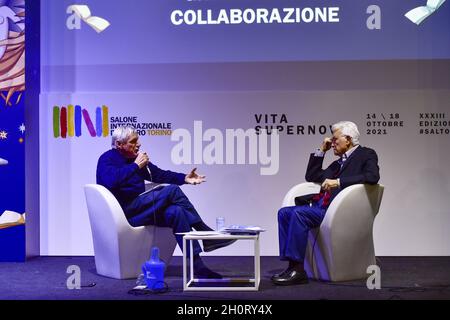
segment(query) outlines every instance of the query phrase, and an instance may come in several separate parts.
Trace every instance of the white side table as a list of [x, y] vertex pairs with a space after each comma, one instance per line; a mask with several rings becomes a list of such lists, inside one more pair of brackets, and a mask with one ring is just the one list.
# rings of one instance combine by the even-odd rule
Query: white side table
[[[183, 290], [186, 291], [256, 291], [259, 289], [260, 279], [260, 257], [259, 234], [253, 235], [233, 235], [225, 233], [214, 235], [203, 235], [195, 232], [184, 233], [183, 242]], [[229, 240], [227, 239], [246, 240], [254, 240], [254, 278], [232, 278], [210, 279], [194, 278], [193, 252], [193, 247], [192, 240]], [[188, 281], [187, 268], [187, 256], [186, 252], [187, 246], [187, 242], [189, 242], [190, 254], [189, 260], [190, 264], [189, 271], [189, 279]], [[211, 286], [205, 287], [195, 286], [195, 283], [202, 283], [221, 284], [221, 286]], [[231, 284], [252, 284], [252, 286], [231, 286]], [[226, 284], [230, 284], [230, 286], [226, 286]]]

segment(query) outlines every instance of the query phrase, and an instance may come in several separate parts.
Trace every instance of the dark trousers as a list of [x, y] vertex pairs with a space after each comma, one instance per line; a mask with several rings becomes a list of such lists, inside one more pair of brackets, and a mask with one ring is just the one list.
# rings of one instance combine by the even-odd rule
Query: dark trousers
[[[182, 191], [178, 185], [169, 185], [144, 194], [132, 201], [124, 210], [129, 223], [134, 227], [138, 226], [153, 225], [164, 227], [171, 227], [174, 233], [177, 242], [181, 250], [183, 243], [183, 236], [175, 233], [188, 232], [192, 230], [192, 225], [202, 221], [202, 220], [190, 201]], [[194, 255], [198, 254], [202, 251], [198, 241], [193, 241], [193, 245]]]
[[325, 215], [326, 210], [317, 204], [314, 204], [310, 207], [309, 205], [285, 207], [278, 210], [279, 240], [280, 260], [290, 260], [298, 262], [304, 262], [309, 230], [313, 228], [319, 227]]

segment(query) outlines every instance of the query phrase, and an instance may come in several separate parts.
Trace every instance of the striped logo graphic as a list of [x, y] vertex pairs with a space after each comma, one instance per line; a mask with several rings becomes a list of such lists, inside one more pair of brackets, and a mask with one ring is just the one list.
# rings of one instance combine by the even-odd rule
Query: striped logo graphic
[[109, 136], [109, 128], [108, 107], [106, 106], [96, 108], [95, 121], [95, 127], [87, 110], [78, 105], [75, 106], [69, 105], [65, 107], [54, 106], [53, 111], [53, 133], [55, 138], [62, 137], [60, 138], [74, 137], [74, 136], [78, 137], [82, 136], [82, 126], [83, 118], [86, 126], [91, 137], [105, 137]]

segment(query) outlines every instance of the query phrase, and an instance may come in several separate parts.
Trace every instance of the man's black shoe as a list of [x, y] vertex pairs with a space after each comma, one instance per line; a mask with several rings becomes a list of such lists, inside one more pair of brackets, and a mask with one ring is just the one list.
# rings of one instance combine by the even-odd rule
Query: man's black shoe
[[203, 240], [203, 248], [205, 252], [209, 252], [215, 250], [229, 245], [235, 242], [237, 240], [235, 239], [227, 239], [223, 240]]
[[213, 271], [206, 267], [201, 267], [194, 271], [194, 274], [195, 278], [206, 279], [220, 279], [224, 278], [220, 274]]
[[295, 285], [308, 283], [308, 279], [307, 275], [305, 271], [298, 271], [294, 269], [282, 276], [271, 281], [275, 284], [287, 286], [288, 285]]
[[286, 275], [293, 269], [289, 267], [280, 273], [275, 273], [277, 274], [272, 275], [271, 279], [272, 281], [285, 276]]

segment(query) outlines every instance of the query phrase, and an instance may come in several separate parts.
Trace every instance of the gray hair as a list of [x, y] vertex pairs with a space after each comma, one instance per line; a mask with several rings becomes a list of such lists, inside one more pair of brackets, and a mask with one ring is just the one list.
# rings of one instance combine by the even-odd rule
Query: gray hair
[[116, 142], [120, 142], [123, 143], [127, 141], [132, 135], [136, 133], [135, 129], [129, 126], [120, 126], [115, 129], [112, 134], [112, 139], [111, 144], [112, 148], [116, 148]]
[[348, 136], [351, 137], [353, 145], [359, 145], [359, 140], [360, 134], [358, 129], [355, 123], [348, 121], [340, 121], [332, 126], [332, 131], [340, 130], [342, 135]]

